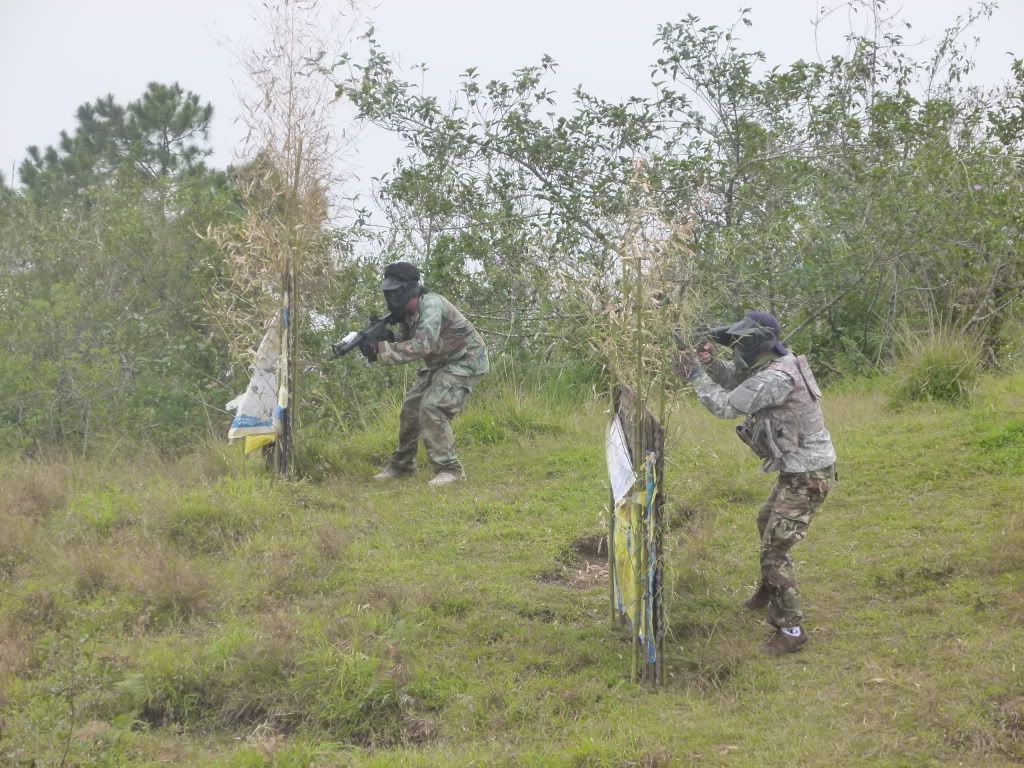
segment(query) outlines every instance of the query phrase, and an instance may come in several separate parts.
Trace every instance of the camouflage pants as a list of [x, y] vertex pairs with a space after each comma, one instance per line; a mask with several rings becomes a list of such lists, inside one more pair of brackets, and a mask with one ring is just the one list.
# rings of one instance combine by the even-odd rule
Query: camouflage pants
[[805, 538], [811, 520], [835, 483], [835, 467], [831, 467], [804, 473], [780, 473], [776, 486], [760, 510], [757, 521], [760, 538], [760, 562], [762, 582], [772, 588], [769, 606], [769, 622], [777, 627], [790, 627], [799, 625], [803, 617], [800, 608], [795, 568], [789, 553], [790, 549]]
[[406, 393], [400, 415], [399, 444], [391, 459], [391, 466], [400, 471], [408, 471], [414, 468], [419, 438], [423, 438], [434, 472], [446, 469], [462, 472], [462, 467], [455, 452], [455, 440], [450, 422], [464, 407], [475, 384], [482, 377], [460, 375], [449, 372], [446, 368], [418, 370], [416, 380]]

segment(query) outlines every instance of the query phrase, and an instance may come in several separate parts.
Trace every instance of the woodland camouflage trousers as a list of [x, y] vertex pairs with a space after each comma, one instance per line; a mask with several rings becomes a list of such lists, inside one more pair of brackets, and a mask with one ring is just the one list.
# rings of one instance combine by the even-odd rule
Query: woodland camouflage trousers
[[445, 368], [418, 370], [416, 380], [406, 393], [400, 415], [399, 444], [391, 459], [391, 466], [400, 471], [409, 471], [414, 468], [418, 442], [422, 437], [434, 471], [449, 470], [461, 472], [462, 468], [455, 451], [455, 442], [451, 421], [464, 407], [474, 386], [481, 376], [466, 376], [452, 373]]
[[769, 606], [769, 622], [776, 627], [791, 627], [799, 625], [802, 620], [794, 565], [789, 553], [790, 549], [805, 538], [811, 520], [835, 483], [835, 465], [824, 469], [801, 473], [780, 473], [776, 485], [760, 510], [757, 521], [760, 538], [760, 562], [762, 583], [772, 588]]

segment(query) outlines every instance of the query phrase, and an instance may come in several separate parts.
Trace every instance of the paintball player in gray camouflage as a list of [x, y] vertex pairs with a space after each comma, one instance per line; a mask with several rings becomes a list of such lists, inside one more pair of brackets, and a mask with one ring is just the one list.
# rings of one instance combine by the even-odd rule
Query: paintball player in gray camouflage
[[762, 461], [763, 472], [779, 472], [777, 483], [758, 514], [761, 580], [754, 594], [743, 604], [754, 611], [768, 607], [768, 619], [777, 630], [766, 646], [767, 652], [778, 655], [799, 650], [807, 640], [790, 549], [805, 538], [811, 520], [835, 483], [836, 454], [820, 406], [822, 394], [804, 357], [792, 354], [781, 342], [779, 323], [771, 314], [749, 311], [740, 322], [712, 330], [711, 337], [733, 349], [733, 362], [716, 360], [710, 343], [700, 346], [696, 352], [680, 351], [674, 364], [676, 374], [692, 383], [702, 404], [715, 416], [725, 419], [744, 418], [736, 432]]
[[359, 348], [367, 359], [387, 366], [421, 361], [426, 365], [417, 372], [416, 380], [406, 393], [400, 415], [398, 446], [386, 468], [375, 476], [376, 481], [390, 480], [414, 473], [418, 441], [422, 437], [435, 474], [429, 484], [436, 487], [464, 480], [464, 470], [456, 454], [451, 421], [464, 407], [475, 385], [489, 370], [487, 350], [480, 335], [456, 307], [440, 295], [426, 291], [420, 281], [420, 272], [413, 264], [397, 262], [385, 267], [382, 288], [389, 311], [401, 322], [401, 341], [369, 341]]

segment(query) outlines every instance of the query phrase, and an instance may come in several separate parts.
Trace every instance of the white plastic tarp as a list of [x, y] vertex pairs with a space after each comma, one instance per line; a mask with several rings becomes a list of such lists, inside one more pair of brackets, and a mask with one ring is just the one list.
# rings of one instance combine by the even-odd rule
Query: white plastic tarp
[[630, 492], [635, 482], [635, 474], [626, 444], [626, 440], [620, 419], [617, 415], [610, 424], [606, 443], [606, 451], [608, 470], [614, 499], [616, 507]]
[[250, 383], [245, 391], [225, 406], [228, 411], [237, 411], [229, 430], [228, 438], [233, 439], [252, 436], [276, 434], [274, 412], [279, 400], [278, 383], [278, 373], [282, 347], [282, 338], [280, 316], [276, 312], [255, 354]]

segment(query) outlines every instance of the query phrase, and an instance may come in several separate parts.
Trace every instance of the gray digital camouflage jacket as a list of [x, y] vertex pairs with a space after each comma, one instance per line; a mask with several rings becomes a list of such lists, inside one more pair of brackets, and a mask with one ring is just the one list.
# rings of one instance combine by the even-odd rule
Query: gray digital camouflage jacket
[[822, 469], [835, 464], [836, 454], [820, 408], [821, 393], [804, 358], [789, 354], [751, 370], [739, 370], [734, 363], [716, 360], [707, 366], [693, 383], [702, 404], [717, 417], [725, 419], [744, 418], [744, 424], [736, 431], [747, 430], [754, 444], [744, 439], [763, 460], [762, 471], [770, 472], [802, 473]]

